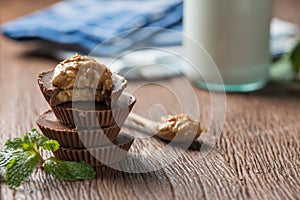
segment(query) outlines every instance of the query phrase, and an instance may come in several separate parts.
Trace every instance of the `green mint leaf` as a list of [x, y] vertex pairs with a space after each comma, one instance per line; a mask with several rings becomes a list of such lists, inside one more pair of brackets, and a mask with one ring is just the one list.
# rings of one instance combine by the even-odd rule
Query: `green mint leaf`
[[39, 149], [39, 147], [41, 147], [46, 150], [53, 151], [54, 151], [58, 150], [60, 145], [59, 144], [57, 141], [53, 140], [51, 140], [43, 135], [35, 129], [32, 129], [31, 131], [25, 134], [23, 138], [15, 138], [6, 142], [6, 147], [8, 148], [17, 149], [21, 149], [25, 151], [35, 150], [37, 153]]
[[0, 167], [5, 167], [9, 164], [11, 160], [18, 156], [18, 155], [20, 152], [20, 150], [10, 149], [2, 149], [4, 150], [0, 150]]
[[20, 186], [23, 182], [27, 180], [29, 176], [33, 173], [34, 169], [38, 166], [39, 160], [38, 154], [34, 152], [26, 151], [20, 153], [8, 163], [6, 171], [6, 180], [7, 184], [11, 187], [16, 187]]
[[5, 149], [0, 150], [0, 167], [6, 167], [6, 174], [5, 176], [7, 184], [11, 187], [17, 187], [21, 185], [33, 172], [39, 163], [43, 163], [44, 171], [50, 174], [56, 178], [62, 180], [77, 180], [90, 179], [94, 178], [96, 174], [93, 168], [89, 165], [83, 162], [62, 161], [53, 157], [50, 158], [44, 161], [39, 152], [40, 147], [46, 150], [55, 151], [59, 149], [59, 143], [55, 140], [51, 140], [46, 137], [40, 133], [36, 129], [32, 129], [31, 131], [25, 134], [23, 138], [17, 138], [10, 140], [6, 141]]
[[60, 145], [56, 140], [49, 140], [49, 139], [42, 144], [42, 148], [45, 150], [53, 151], [53, 152], [59, 149]]
[[34, 149], [37, 150], [37, 144], [36, 146], [37, 140], [37, 133], [39, 133], [34, 129], [32, 130], [35, 130], [25, 134], [23, 137], [24, 138], [15, 138], [11, 140], [7, 140], [6, 144], [4, 145], [8, 148], [17, 149], [21, 149], [25, 151]]
[[92, 179], [94, 178], [96, 174], [93, 168], [89, 165], [83, 162], [62, 161], [53, 157], [51, 157], [45, 161], [43, 165], [44, 171], [53, 176], [57, 179], [62, 180], [70, 180], [68, 181], [79, 180]]
[[273, 64], [270, 69], [270, 78], [272, 81], [279, 82], [287, 82], [293, 80], [296, 74], [290, 59], [289, 55], [285, 55], [278, 61]]
[[[39, 132], [35, 129], [32, 129], [31, 131], [25, 134], [24, 139], [25, 141], [27, 137], [29, 141], [32, 145], [37, 152], [38, 150], [40, 146], [39, 147], [40, 140], [45, 139], [42, 137], [46, 137], [44, 136]], [[48, 139], [47, 137], [46, 139]]]
[[36, 151], [37, 151], [36, 144], [37, 143], [32, 142], [30, 139], [30, 137], [28, 133], [26, 133], [23, 138], [23, 144], [22, 149], [25, 151], [29, 151], [33, 149]]
[[32, 142], [34, 142], [38, 140], [39, 140], [39, 139], [42, 134], [35, 129], [32, 129], [30, 132], [26, 133], [28, 135], [28, 139]]
[[38, 139], [38, 146], [41, 147], [45, 144], [43, 143], [45, 143], [50, 140], [50, 139], [44, 136], [45, 135], [40, 135], [40, 137]]
[[15, 138], [11, 140], [7, 140], [5, 144], [5, 145], [7, 148], [18, 149], [23, 147], [23, 139], [21, 138]]
[[7, 140], [5, 145], [6, 147], [6, 148], [18, 150], [17, 149], [27, 150], [31, 150], [33, 148], [33, 144], [29, 141], [28, 136], [26, 133], [23, 138], [15, 138], [11, 140]]
[[59, 144], [56, 140], [51, 140], [43, 135], [35, 129], [32, 129], [28, 134], [29, 138], [32, 143], [36, 143], [37, 144], [37, 148], [41, 147], [46, 150], [53, 151], [54, 151], [58, 150], [60, 145]]
[[291, 53], [291, 61], [293, 65], [295, 71], [298, 72], [299, 72], [300, 66], [300, 42], [299, 40], [297, 44], [294, 48]]

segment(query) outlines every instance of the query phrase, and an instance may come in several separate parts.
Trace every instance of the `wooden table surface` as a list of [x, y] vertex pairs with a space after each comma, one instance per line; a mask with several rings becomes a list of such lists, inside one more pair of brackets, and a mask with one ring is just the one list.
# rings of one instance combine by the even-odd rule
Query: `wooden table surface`
[[[128, 173], [108, 168], [98, 169], [98, 179], [86, 181], [68, 182], [58, 181], [47, 175], [40, 170], [32, 176], [30, 180], [17, 189], [10, 189], [5, 183], [1, 183], [1, 199], [148, 199], [300, 199], [300, 85], [270, 83], [260, 91], [242, 94], [226, 94], [226, 115], [223, 132], [217, 139], [214, 148], [204, 157], [205, 149], [194, 145], [170, 165], [156, 171], [145, 173]], [[51, 58], [39, 57], [29, 53], [30, 45], [14, 42], [0, 35], [0, 146], [2, 147], [7, 139], [18, 136], [36, 126], [35, 121], [40, 114], [49, 108], [38, 87], [36, 78], [38, 72], [52, 68], [56, 65], [57, 61]], [[168, 95], [161, 95], [164, 89], [154, 85], [148, 85], [134, 92], [138, 99], [134, 111], [143, 115], [153, 115], [165, 112], [173, 113], [178, 111], [178, 101], [170, 99]], [[1, 23], [55, 2], [55, 0], [32, 0], [28, 1], [20, 0], [0, 0], [0, 15]], [[293, 0], [276, 0], [275, 5], [275, 14], [282, 17], [299, 23], [300, 15], [295, 11], [299, 1]], [[154, 138], [136, 139], [129, 154], [142, 152], [146, 157], [167, 144]], [[208, 127], [211, 114], [211, 105], [209, 93], [204, 90], [192, 88], [198, 99], [203, 127]], [[159, 82], [167, 86], [180, 88], [183, 81], [181, 77]], [[129, 83], [128, 90], [132, 91], [146, 82], [133, 82]], [[152, 165], [151, 161], [141, 159], [131, 164], [137, 164]], [[173, 146], [173, 152], [180, 152], [180, 147]]]

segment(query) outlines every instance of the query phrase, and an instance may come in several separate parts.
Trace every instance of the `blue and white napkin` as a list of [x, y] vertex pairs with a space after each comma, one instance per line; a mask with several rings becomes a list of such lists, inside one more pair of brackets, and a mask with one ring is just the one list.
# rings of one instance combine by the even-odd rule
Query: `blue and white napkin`
[[[138, 0], [132, 0], [128, 1], [122, 0], [115, 0], [111, 1], [105, 0], [87, 0], [83, 1], [77, 0], [70, 0], [57, 3], [47, 8], [19, 18], [7, 23], [2, 26], [2, 32], [11, 39], [20, 40], [31, 40], [36, 39], [49, 41], [59, 47], [67, 47], [71, 49], [76, 46], [84, 53], [88, 53], [93, 50], [96, 55], [114, 55], [144, 41], [148, 38], [163, 30], [159, 28], [171, 28], [173, 25], [175, 29], [181, 25], [182, 13], [182, 0], [146, 0], [142, 1]], [[171, 44], [180, 44], [180, 38], [176, 38], [168, 42]], [[157, 42], [162, 45], [163, 41]], [[147, 29], [147, 27], [158, 27], [152, 28]]]
[[[47, 49], [51, 46], [57, 49], [67, 49], [79, 52], [85, 54], [91, 54], [99, 56], [115, 56], [129, 49], [133, 49], [145, 46], [169, 46], [181, 44], [182, 21], [183, 13], [182, 9], [183, 5], [182, 0], [83, 0], [67, 0], [55, 4], [49, 7], [44, 9], [6, 23], [2, 25], [2, 32], [10, 38], [21, 41], [28, 40], [32, 41], [47, 42]], [[278, 20], [273, 20], [271, 34], [271, 51], [274, 56], [287, 52], [293, 46], [296, 29], [294, 25]]]

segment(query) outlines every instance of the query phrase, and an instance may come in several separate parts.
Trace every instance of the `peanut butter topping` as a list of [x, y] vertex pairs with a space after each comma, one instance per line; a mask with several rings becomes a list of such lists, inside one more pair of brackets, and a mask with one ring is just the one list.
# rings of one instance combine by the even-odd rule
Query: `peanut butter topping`
[[197, 138], [200, 134], [202, 131], [199, 120], [193, 120], [190, 115], [186, 114], [180, 114], [174, 116], [170, 115], [165, 118], [164, 122], [160, 124], [158, 128], [159, 130], [159, 136], [163, 138], [168, 140], [172, 140], [175, 136], [179, 136], [177, 138], [178, 141], [183, 141], [187, 139], [187, 137], [192, 137]]
[[113, 86], [111, 75], [112, 75], [111, 71], [103, 64], [98, 63], [97, 61], [91, 58], [85, 56], [81, 56], [76, 54], [70, 58], [68, 58], [58, 64], [55, 68], [54, 73], [52, 79], [52, 85], [57, 87], [63, 90], [72, 90], [75, 86], [77, 90], [78, 89], [90, 88], [100, 90], [104, 93], [112, 90]]

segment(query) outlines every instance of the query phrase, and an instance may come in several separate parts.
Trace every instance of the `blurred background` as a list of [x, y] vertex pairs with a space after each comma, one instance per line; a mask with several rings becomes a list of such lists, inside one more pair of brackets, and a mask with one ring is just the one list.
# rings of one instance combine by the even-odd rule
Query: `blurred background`
[[[41, 1], [37, 0], [26, 0], [27, 7], [24, 7], [23, 4], [24, 0], [1, 0], [0, 3], [0, 22], [2, 23], [23, 15], [27, 14], [38, 9], [43, 8], [54, 3], [59, 2], [59, 0], [45, 0]], [[274, 16], [293, 22], [299, 25], [300, 25], [300, 16], [299, 11], [300, 5], [300, 1], [296, 0], [274, 0]], [[284, 12], [288, 10], [290, 12]]]
[[[18, 41], [22, 45], [26, 46], [26, 53], [42, 56], [50, 57], [58, 60], [62, 60], [76, 52], [96, 56], [105, 64], [111, 63], [111, 57], [115, 57], [129, 49], [147, 47], [161, 47], [174, 48], [181, 47], [182, 43], [181, 33], [183, 32], [182, 22], [183, 15], [182, 6], [182, 0], [150, 1], [144, 0], [90, 0], [86, 1], [70, 0], [65, 1], [49, 0], [37, 1], [39, 0], [27, 0], [24, 8], [24, 0], [0, 0], [0, 20], [2, 33], [8, 37], [1, 37], [0, 45], [8, 38]], [[277, 20], [272, 20], [271, 35], [271, 49], [272, 59], [276, 60], [293, 49], [298, 40], [299, 36], [297, 25], [300, 25], [300, 15], [298, 11], [300, 7], [300, 2], [296, 0], [274, 0], [273, 16]], [[122, 58], [120, 62], [116, 62], [110, 66], [114, 71], [118, 71], [124, 74], [133, 66], [139, 65], [143, 63], [147, 65], [156, 64], [173, 65], [177, 72], [181, 73], [182, 67], [173, 63], [179, 63], [162, 52], [148, 51], [138, 51], [132, 55]], [[148, 70], [147, 72], [138, 72], [130, 74], [127, 78], [156, 78], [160, 73]], [[177, 74], [170, 72], [165, 72], [160, 76], [167, 77]], [[138, 28], [146, 28], [145, 31]]]

